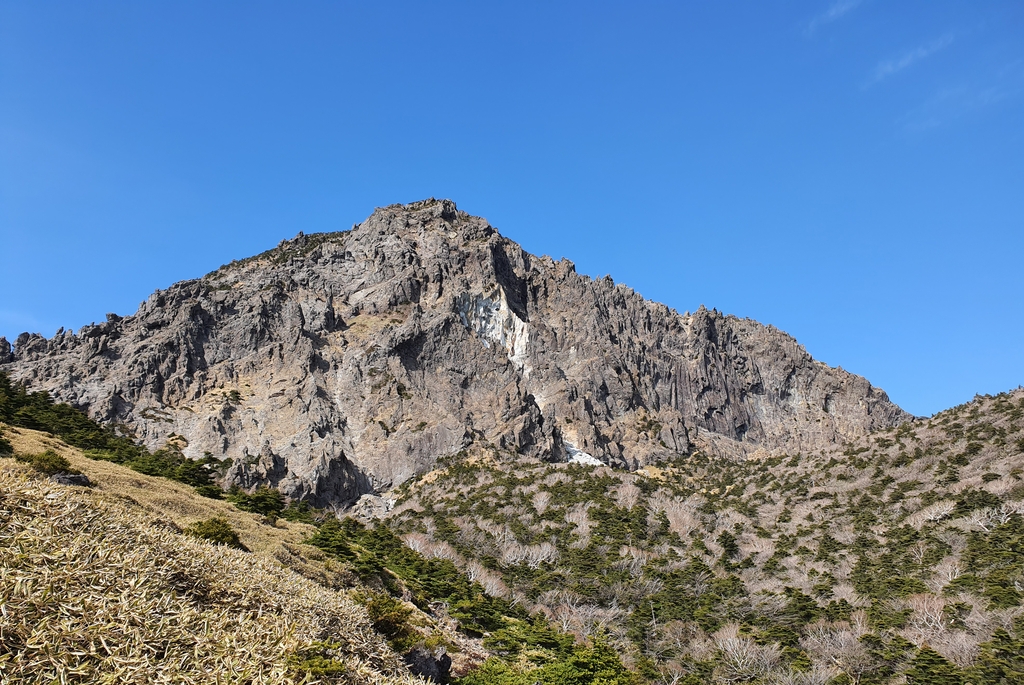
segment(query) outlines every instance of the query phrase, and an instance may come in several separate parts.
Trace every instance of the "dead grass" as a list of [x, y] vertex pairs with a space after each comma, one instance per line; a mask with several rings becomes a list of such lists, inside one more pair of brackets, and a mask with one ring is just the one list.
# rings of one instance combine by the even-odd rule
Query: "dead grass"
[[93, 483], [92, 492], [103, 500], [126, 501], [132, 503], [151, 517], [151, 521], [164, 523], [182, 529], [195, 522], [218, 516], [226, 519], [238, 533], [244, 545], [255, 554], [264, 557], [274, 557], [284, 545], [297, 546], [315, 530], [312, 526], [280, 520], [273, 526], [265, 525], [261, 515], [240, 511], [227, 502], [198, 496], [193, 488], [164, 478], [144, 475], [113, 463], [89, 459], [78, 450], [45, 433], [26, 429], [5, 427], [4, 434], [12, 444], [16, 452], [32, 454], [51, 449], [68, 459], [72, 467], [88, 476]]
[[[343, 594], [303, 578], [272, 560], [276, 545], [301, 539], [304, 527], [270, 528], [220, 502], [203, 500], [186, 488], [164, 480], [138, 475], [115, 465], [91, 461], [44, 434], [10, 428], [5, 432], [18, 451], [57, 450], [98, 484], [94, 489], [54, 485], [11, 459], [0, 459], [0, 683], [414, 683], [399, 659], [373, 629], [364, 609]], [[176, 527], [215, 514], [229, 519], [256, 553], [252, 554], [192, 539], [176, 532]], [[299, 663], [312, 655], [335, 673], [320, 674]]]

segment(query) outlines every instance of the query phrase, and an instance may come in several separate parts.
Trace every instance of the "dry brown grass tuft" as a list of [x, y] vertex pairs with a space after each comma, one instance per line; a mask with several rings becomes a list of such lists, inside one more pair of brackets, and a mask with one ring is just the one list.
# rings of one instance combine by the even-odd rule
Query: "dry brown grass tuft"
[[32, 454], [50, 449], [67, 458], [73, 468], [87, 475], [94, 484], [92, 491], [105, 500], [119, 500], [135, 504], [154, 521], [163, 521], [182, 529], [198, 521], [216, 517], [225, 518], [239, 534], [243, 544], [256, 555], [268, 557], [276, 556], [284, 545], [298, 545], [314, 531], [312, 526], [280, 520], [273, 526], [266, 525], [260, 515], [240, 511], [228, 502], [200, 497], [191, 487], [163, 478], [141, 474], [119, 465], [87, 458], [80, 451], [45, 433], [26, 429], [5, 427], [5, 435], [10, 441], [16, 452]]
[[[100, 483], [99, 491], [51, 484], [8, 459], [0, 459], [0, 682], [215, 683], [379, 683], [414, 682], [398, 658], [373, 629], [364, 609], [340, 592], [325, 588], [282, 567], [270, 558], [188, 538], [163, 522], [154, 522], [152, 509], [104, 492], [114, 480], [106, 469], [120, 467], [83, 460], [75, 464]], [[301, 660], [316, 655], [332, 674], [319, 674]], [[27, 431], [18, 431], [16, 449], [24, 449]], [[197, 510], [222, 503], [195, 503]], [[121, 473], [118, 478], [146, 478]], [[35, 433], [32, 439], [52, 441]]]

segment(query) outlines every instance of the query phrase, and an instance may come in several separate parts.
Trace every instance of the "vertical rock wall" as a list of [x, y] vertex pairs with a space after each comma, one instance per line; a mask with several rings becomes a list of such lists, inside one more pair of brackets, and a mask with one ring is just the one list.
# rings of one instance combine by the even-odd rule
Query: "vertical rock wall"
[[910, 418], [864, 379], [814, 361], [790, 336], [772, 328], [703, 309], [683, 316], [606, 279], [593, 280], [575, 273], [572, 263], [531, 256], [480, 219], [459, 211], [449, 200], [385, 207], [348, 232], [296, 237], [267, 252], [153, 294], [134, 315], [45, 338], [23, 333], [11, 347], [0, 338], [0, 363], [15, 379], [86, 409], [95, 419], [124, 425], [154, 449], [174, 437], [190, 456], [232, 457], [231, 480], [246, 487], [269, 484], [320, 505], [349, 503], [363, 493], [384, 490], [431, 468], [437, 459], [478, 443], [546, 460], [591, 459], [629, 469], [687, 452], [703, 436], [727, 452], [812, 450]]

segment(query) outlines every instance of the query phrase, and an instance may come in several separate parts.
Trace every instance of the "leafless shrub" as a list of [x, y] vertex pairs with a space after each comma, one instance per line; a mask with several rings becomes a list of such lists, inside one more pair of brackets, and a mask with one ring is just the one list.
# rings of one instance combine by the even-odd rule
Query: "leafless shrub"
[[866, 606], [870, 605], [870, 600], [862, 597], [856, 592], [853, 586], [848, 583], [838, 583], [832, 590], [834, 600], [845, 600], [853, 606]]
[[[456, 517], [453, 521], [458, 528], [458, 538], [460, 543], [469, 548], [489, 551], [493, 552], [493, 547], [489, 535], [489, 531], [485, 529], [485, 525], [492, 523], [484, 519], [474, 519], [467, 517]], [[428, 530], [428, 534], [436, 538], [432, 530]]]
[[790, 670], [774, 672], [764, 681], [771, 685], [825, 685], [839, 674], [838, 669], [825, 667], [815, 663], [809, 671], [804, 672]]
[[664, 586], [664, 582], [657, 578], [643, 577], [629, 584], [636, 594], [641, 597], [655, 594], [661, 591]]
[[508, 598], [511, 593], [499, 574], [492, 571], [476, 561], [471, 561], [462, 568], [471, 581], [477, 582], [489, 596]]
[[819, 508], [820, 504], [816, 501], [803, 501], [792, 507], [792, 516], [794, 522], [802, 522], [807, 520], [807, 516], [816, 512]]
[[929, 589], [935, 593], [940, 593], [944, 587], [957, 578], [962, 574], [962, 569], [958, 558], [953, 556], [946, 556], [932, 569], [932, 573], [927, 582]]
[[524, 510], [522, 506], [518, 504], [514, 505], [507, 505], [498, 509], [497, 512], [497, 517], [501, 520], [519, 519], [521, 520], [530, 518], [530, 514]]
[[588, 510], [594, 503], [588, 502], [577, 504], [568, 510], [565, 517], [566, 522], [575, 526], [574, 532], [579, 538], [571, 545], [574, 548], [584, 548], [589, 545], [593, 523], [589, 517]]
[[404, 537], [405, 544], [427, 558], [436, 558], [448, 560], [460, 565], [463, 560], [460, 554], [447, 542], [434, 540], [425, 535], [416, 533], [412, 533]]
[[832, 572], [839, 582], [842, 583], [848, 581], [856, 560], [848, 555], [843, 555], [838, 558], [833, 567]]
[[929, 642], [930, 646], [942, 655], [960, 667], [965, 668], [973, 664], [978, 655], [980, 640], [975, 636], [965, 631], [959, 630], [952, 630], [936, 636]]
[[623, 480], [614, 492], [617, 505], [626, 509], [632, 509], [638, 502], [642, 493], [639, 487], [631, 480]]
[[1002, 497], [1008, 494], [1014, 488], [1016, 484], [1012, 479], [1004, 478], [1000, 478], [1000, 479], [987, 484], [986, 487], [989, 491], [998, 496]]
[[787, 609], [789, 602], [785, 596], [778, 594], [769, 594], [761, 592], [752, 596], [752, 607], [756, 612], [769, 618], [773, 618], [780, 615]]
[[507, 524], [499, 524], [487, 519], [481, 519], [476, 522], [476, 526], [484, 533], [488, 536], [496, 547], [500, 547], [509, 543], [518, 542], [514, 533]]
[[535, 545], [524, 545], [512, 539], [499, 545], [499, 563], [504, 567], [514, 566], [525, 563], [530, 569], [537, 569], [544, 563], [555, 563], [559, 555], [556, 547], [551, 542], [545, 542]]
[[406, 535], [403, 539], [407, 546], [414, 551], [423, 554], [423, 550], [432, 542], [428, 535], [420, 533], [411, 533]]
[[548, 610], [548, 614], [559, 626], [563, 632], [570, 632], [584, 639], [594, 634], [618, 627], [626, 612], [616, 606], [604, 607], [589, 603], [581, 596], [571, 591], [550, 591], [541, 595], [539, 600]]
[[552, 496], [550, 491], [544, 490], [539, 490], [532, 496], [532, 503], [538, 515], [542, 515], [547, 509], [550, 503]]
[[[404, 513], [410, 512], [415, 514], [422, 513], [424, 509], [421, 503], [418, 500], [410, 499], [396, 505], [389, 514], [392, 516], [397, 516]], [[338, 512], [334, 511], [335, 515], [337, 516]]]
[[570, 480], [570, 476], [562, 471], [558, 470], [550, 471], [541, 482], [543, 485], [552, 486], [565, 481]]
[[815, 662], [853, 674], [859, 674], [872, 666], [870, 655], [859, 640], [863, 627], [855, 623], [841, 622], [834, 623], [819, 621], [809, 626], [799, 642]]
[[698, 509], [703, 498], [697, 499], [693, 496], [685, 500], [668, 496], [659, 491], [656, 495], [651, 498], [648, 505], [652, 513], [664, 512], [669, 524], [669, 529], [682, 539], [687, 540], [692, 532], [699, 529], [702, 525], [701, 516]]
[[727, 509], [723, 510], [717, 510], [711, 513], [704, 515], [705, 527], [716, 536], [723, 530], [734, 530], [738, 523], [740, 527], [745, 527], [751, 523], [750, 519], [746, 516], [732, 509]]
[[1022, 513], [1024, 510], [1024, 502], [1007, 502], [1002, 504], [997, 508], [989, 508], [973, 511], [966, 519], [969, 525], [990, 533], [992, 529], [999, 525], [1007, 523], [1013, 515]]
[[624, 545], [619, 550], [620, 560], [613, 564], [615, 568], [626, 570], [635, 578], [641, 576], [644, 568], [651, 558], [651, 554], [640, 548], [632, 546]]
[[906, 498], [903, 502], [905, 511], [912, 515], [921, 509], [922, 505], [922, 501], [920, 497], [912, 496]]
[[967, 632], [986, 639], [997, 629], [1011, 631], [1015, 620], [1024, 610], [1020, 607], [988, 610], [985, 600], [969, 595], [960, 595], [957, 600], [971, 605], [971, 610], [964, 619]]
[[774, 553], [776, 546], [773, 540], [750, 535], [743, 535], [738, 542], [741, 552], [745, 555], [756, 555], [755, 563], [762, 564]]
[[714, 632], [711, 636], [716, 642], [738, 638], [740, 637], [741, 627], [739, 623], [727, 623]]
[[866, 612], [863, 608], [853, 611], [849, 622], [853, 631], [859, 636], [871, 632], [870, 622]]
[[705, 640], [707, 636], [697, 623], [686, 621], [672, 620], [660, 628], [658, 640], [658, 646], [660, 650], [669, 652], [679, 656], [684, 656], [689, 652], [694, 643], [700, 640]]
[[750, 638], [735, 636], [715, 638], [719, 659], [713, 675], [717, 681], [728, 683], [749, 681], [767, 676], [777, 667], [781, 660], [781, 651], [777, 645], [760, 646]]
[[919, 645], [927, 642], [931, 642], [939, 635], [947, 630], [949, 622], [944, 613], [946, 603], [945, 599], [932, 594], [916, 594], [906, 598], [904, 602], [906, 607], [912, 611], [904, 632], [906, 638]]

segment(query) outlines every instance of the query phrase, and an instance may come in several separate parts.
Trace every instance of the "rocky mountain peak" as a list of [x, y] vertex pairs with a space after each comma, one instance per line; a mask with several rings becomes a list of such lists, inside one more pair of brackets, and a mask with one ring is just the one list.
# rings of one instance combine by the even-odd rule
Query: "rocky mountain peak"
[[190, 456], [214, 455], [234, 460], [229, 479], [245, 487], [267, 484], [322, 505], [348, 503], [364, 493], [385, 490], [433, 467], [439, 458], [482, 445], [508, 455], [636, 468], [700, 448], [733, 458], [759, 451], [808, 451], [910, 418], [864, 379], [814, 361], [791, 337], [777, 330], [703, 308], [684, 316], [611, 281], [578, 275], [571, 262], [530, 255], [480, 218], [467, 215], [448, 199], [382, 207], [350, 231], [297, 236], [268, 251], [154, 293], [135, 313], [46, 338], [23, 333], [12, 348], [0, 341], [0, 361], [14, 378], [86, 409], [95, 418], [125, 426], [152, 448], [173, 440]]

